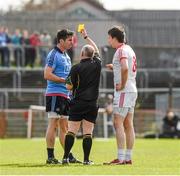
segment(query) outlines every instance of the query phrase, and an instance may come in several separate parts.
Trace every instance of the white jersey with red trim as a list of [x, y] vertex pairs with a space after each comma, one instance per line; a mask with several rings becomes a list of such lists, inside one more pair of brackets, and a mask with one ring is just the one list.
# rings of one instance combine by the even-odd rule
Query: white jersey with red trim
[[121, 92], [137, 92], [136, 82], [137, 66], [136, 60], [136, 56], [133, 50], [129, 45], [123, 44], [116, 50], [116, 51], [113, 58], [113, 67], [114, 81], [114, 85], [121, 83], [121, 60], [123, 59], [127, 59], [128, 63], [128, 78], [125, 87]]

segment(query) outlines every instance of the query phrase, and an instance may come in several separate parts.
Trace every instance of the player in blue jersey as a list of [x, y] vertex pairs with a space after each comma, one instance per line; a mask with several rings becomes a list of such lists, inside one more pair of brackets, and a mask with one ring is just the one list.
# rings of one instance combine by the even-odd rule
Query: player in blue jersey
[[[49, 53], [47, 57], [47, 62], [44, 71], [44, 77], [47, 81], [46, 98], [46, 112], [48, 112], [48, 117], [49, 121], [47, 130], [46, 135], [46, 139], [48, 158], [46, 162], [48, 164], [56, 164], [61, 163], [55, 158], [54, 153], [54, 148], [56, 133], [57, 125], [59, 128], [60, 136], [59, 134], [60, 143], [64, 149], [64, 145], [65, 135], [68, 129], [67, 121], [69, 106], [69, 92], [66, 88], [65, 84], [65, 80], [69, 74], [71, 67], [71, 61], [69, 56], [67, 55], [66, 50], [70, 49], [72, 46], [72, 42], [73, 32], [67, 29], [64, 29], [57, 32], [57, 44]], [[81, 162], [73, 157], [72, 153], [70, 153], [69, 158], [72, 163], [79, 162]]]

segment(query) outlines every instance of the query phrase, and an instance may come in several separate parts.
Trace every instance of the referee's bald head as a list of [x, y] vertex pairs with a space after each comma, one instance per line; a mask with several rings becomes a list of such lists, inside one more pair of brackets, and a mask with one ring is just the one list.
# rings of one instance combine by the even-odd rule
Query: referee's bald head
[[94, 55], [95, 50], [94, 49], [91, 45], [84, 45], [82, 48], [81, 53], [81, 57], [84, 58], [92, 58]]

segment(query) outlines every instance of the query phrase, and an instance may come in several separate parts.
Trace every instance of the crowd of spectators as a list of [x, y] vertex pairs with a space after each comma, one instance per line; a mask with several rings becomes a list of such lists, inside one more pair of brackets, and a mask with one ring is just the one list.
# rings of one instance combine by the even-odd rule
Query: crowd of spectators
[[50, 49], [52, 48], [53, 44], [52, 38], [48, 33], [46, 30], [41, 33], [34, 31], [31, 35], [27, 29], [22, 30], [22, 31], [19, 29], [15, 29], [14, 33], [10, 34], [8, 28], [3, 26], [0, 26], [0, 66], [2, 67], [19, 66], [17, 67], [27, 66], [34, 67], [35, 65], [36, 59], [38, 55], [40, 59], [40, 66], [44, 67], [45, 63], [46, 57], [49, 50]]

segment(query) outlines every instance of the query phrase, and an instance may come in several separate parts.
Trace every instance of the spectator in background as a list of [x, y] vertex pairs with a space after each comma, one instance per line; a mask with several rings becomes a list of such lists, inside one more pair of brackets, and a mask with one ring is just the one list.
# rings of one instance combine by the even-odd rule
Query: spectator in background
[[[105, 108], [107, 115], [107, 120], [108, 122], [112, 122], [113, 112], [113, 95], [112, 94], [108, 94], [107, 96], [107, 100], [105, 104]], [[111, 129], [108, 128], [108, 132], [110, 130], [111, 132], [111, 134], [115, 134], [114, 128], [112, 125]]]
[[38, 32], [37, 31], [33, 31], [35, 32], [30, 36], [31, 51], [31, 56], [30, 59], [31, 57], [30, 63], [30, 65], [33, 69], [35, 62], [35, 60], [37, 56], [37, 47], [40, 46], [41, 42], [40, 41], [40, 37]]
[[31, 50], [30, 46], [31, 48], [30, 43], [29, 34], [28, 30], [23, 30], [23, 35], [21, 41], [22, 46], [23, 44], [24, 50], [24, 61], [26, 63], [24, 63], [26, 67], [30, 62], [31, 60]]
[[19, 66], [23, 66], [22, 50], [21, 45], [22, 36], [20, 32], [20, 29], [16, 29], [14, 35], [12, 35], [11, 40], [11, 42], [14, 46], [14, 51], [15, 65], [19, 67]]
[[9, 30], [6, 26], [4, 29], [4, 30], [6, 38], [6, 44], [7, 44], [4, 49], [5, 51], [5, 59], [6, 57], [5, 62], [5, 66], [9, 67], [10, 65], [10, 54], [9, 45], [11, 44], [11, 40], [9, 32]]
[[52, 45], [51, 36], [47, 33], [49, 32], [45, 31], [41, 34], [40, 39], [41, 45], [40, 50], [41, 62], [41, 66], [44, 67], [46, 63], [46, 58], [50, 48]]
[[1, 61], [1, 65], [7, 67], [11, 66], [10, 65], [10, 54], [9, 50], [8, 45], [11, 41], [11, 40], [8, 33], [8, 28], [2, 26], [1, 28], [0, 26], [0, 49]]
[[113, 95], [109, 94], [107, 96], [107, 102], [105, 104], [105, 108], [108, 115], [109, 116], [111, 117], [113, 112]]
[[180, 127], [178, 126], [180, 126], [179, 122], [180, 124], [180, 120], [178, 116], [174, 114], [175, 113], [171, 110], [168, 110], [165, 117], [164, 117], [163, 121], [162, 132], [159, 136], [159, 138], [172, 138], [179, 137], [180, 139]]
[[57, 37], [54, 37], [53, 40], [53, 44], [52, 42], [54, 48], [57, 44]]

